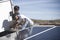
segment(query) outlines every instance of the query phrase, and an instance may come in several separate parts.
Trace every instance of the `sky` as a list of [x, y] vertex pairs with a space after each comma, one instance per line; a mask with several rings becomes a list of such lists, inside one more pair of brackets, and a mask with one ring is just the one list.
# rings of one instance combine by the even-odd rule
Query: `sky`
[[16, 5], [20, 6], [20, 13], [30, 18], [35, 19], [48, 20], [60, 19], [60, 0], [12, 0], [14, 5]]

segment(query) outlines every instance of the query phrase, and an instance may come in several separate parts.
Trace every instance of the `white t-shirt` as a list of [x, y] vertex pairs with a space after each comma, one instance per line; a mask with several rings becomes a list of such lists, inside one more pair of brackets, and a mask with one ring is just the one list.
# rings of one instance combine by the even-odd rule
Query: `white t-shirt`
[[[21, 18], [26, 18], [30, 23], [32, 26], [34, 24], [32, 20], [29, 18], [23, 15], [20, 15]], [[12, 21], [12, 17], [10, 16], [8, 21]]]
[[32, 20], [29, 18], [23, 15], [19, 15], [22, 17], [20, 18], [26, 18], [30, 23], [32, 26], [34, 24]]

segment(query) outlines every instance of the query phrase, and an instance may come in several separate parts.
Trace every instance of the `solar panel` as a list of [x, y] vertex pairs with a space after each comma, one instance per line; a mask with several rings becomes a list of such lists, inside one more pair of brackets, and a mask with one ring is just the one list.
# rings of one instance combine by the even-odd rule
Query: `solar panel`
[[[33, 33], [34, 35], [32, 35], [26, 38], [24, 40], [38, 40], [42, 38], [40, 37], [42, 33], [43, 34], [57, 27], [56, 26], [50, 28], [48, 27], [48, 28], [46, 27], [45, 28], [41, 28], [41, 29], [38, 28], [39, 30], [35, 29]], [[37, 31], [37, 33], [36, 34], [34, 33], [35, 32]], [[39, 31], [39, 30], [42, 30], [43, 29], [43, 31]], [[46, 34], [46, 35], [48, 35]], [[45, 29], [45, 30], [44, 29]], [[38, 31], [39, 31], [39, 32]]]

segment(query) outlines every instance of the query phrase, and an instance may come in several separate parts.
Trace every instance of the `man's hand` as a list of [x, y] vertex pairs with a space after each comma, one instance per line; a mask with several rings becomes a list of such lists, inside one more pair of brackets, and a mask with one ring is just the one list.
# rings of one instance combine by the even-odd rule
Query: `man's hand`
[[20, 18], [17, 16], [15, 16], [16, 20], [18, 20]]

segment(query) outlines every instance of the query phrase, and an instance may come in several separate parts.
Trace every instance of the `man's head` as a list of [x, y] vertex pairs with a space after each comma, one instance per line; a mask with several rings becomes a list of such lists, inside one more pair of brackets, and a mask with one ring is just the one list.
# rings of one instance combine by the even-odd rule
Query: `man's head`
[[18, 13], [19, 9], [19, 6], [14, 6], [14, 12], [17, 13]]

